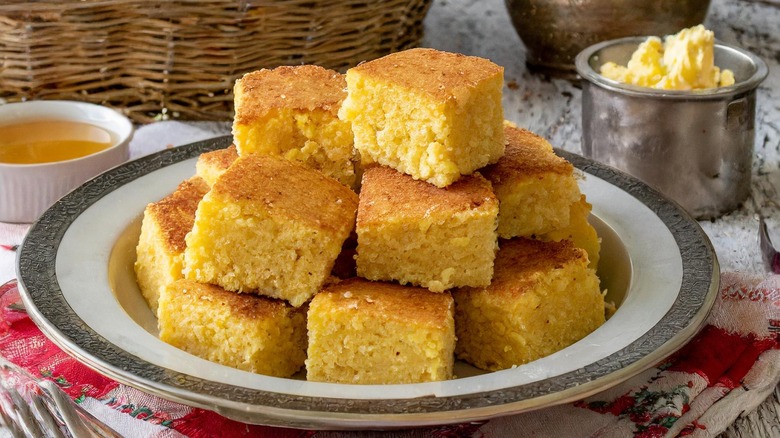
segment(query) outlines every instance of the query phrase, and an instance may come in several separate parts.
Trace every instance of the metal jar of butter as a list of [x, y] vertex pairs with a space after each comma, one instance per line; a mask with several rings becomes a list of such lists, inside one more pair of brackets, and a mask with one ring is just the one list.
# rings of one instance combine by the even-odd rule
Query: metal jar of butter
[[598, 72], [606, 61], [626, 65], [632, 54], [646, 37], [630, 37], [603, 42], [589, 47], [580, 52], [575, 61], [577, 72], [582, 78], [582, 102], [583, 154], [636, 176], [678, 203], [697, 219], [715, 218], [735, 209], [749, 196], [755, 133], [756, 89], [769, 73], [766, 64], [754, 54], [739, 48], [719, 43], [714, 46], [715, 66], [733, 71], [736, 82], [730, 86], [693, 91], [662, 90], [631, 85], [607, 79]]

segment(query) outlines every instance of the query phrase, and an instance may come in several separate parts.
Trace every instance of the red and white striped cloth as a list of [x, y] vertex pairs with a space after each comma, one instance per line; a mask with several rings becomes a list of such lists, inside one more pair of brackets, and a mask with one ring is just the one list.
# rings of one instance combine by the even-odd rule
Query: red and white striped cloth
[[[780, 380], [780, 276], [759, 277], [737, 273], [725, 273], [721, 275], [722, 288], [706, 326], [691, 342], [673, 356], [618, 386], [578, 402], [483, 422], [387, 433], [382, 435], [388, 437], [453, 437], [470, 436], [487, 438], [513, 436], [556, 437], [566, 436], [611, 437], [671, 437], [678, 436], [713, 437], [725, 430], [741, 413], [751, 411], [770, 395]], [[0, 355], [21, 367], [37, 379], [52, 379], [80, 404], [123, 435], [135, 437], [223, 437], [321, 437], [362, 436], [360, 432], [350, 433], [306, 431], [243, 424], [220, 416], [215, 413], [163, 400], [106, 378], [86, 367], [60, 350], [48, 340], [24, 313], [7, 309], [8, 304], [18, 300], [18, 292], [13, 282], [0, 289]]]

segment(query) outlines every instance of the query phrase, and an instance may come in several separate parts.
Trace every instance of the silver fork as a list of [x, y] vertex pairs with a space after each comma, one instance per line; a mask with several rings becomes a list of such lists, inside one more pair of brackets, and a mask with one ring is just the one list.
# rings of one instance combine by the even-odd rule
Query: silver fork
[[0, 388], [0, 420], [5, 428], [9, 430], [14, 437], [45, 437], [60, 438], [65, 436], [57, 420], [45, 406], [39, 395], [32, 392], [28, 395], [29, 401], [24, 398], [15, 388], [4, 383]]
[[[45, 437], [58, 438], [62, 437], [87, 438], [97, 437], [104, 438], [121, 438], [121, 435], [98, 419], [71, 399], [57, 384], [49, 380], [38, 380], [21, 368], [0, 356], [0, 429], [5, 428], [15, 437]], [[21, 302], [15, 302], [7, 306], [13, 311], [27, 312]], [[12, 281], [0, 286], [0, 290], [8, 290], [4, 287], [16, 280]]]
[[56, 383], [48, 380], [36, 381], [20, 368], [0, 357], [0, 421], [4, 427], [8, 429], [14, 437], [38, 437], [61, 438], [70, 437], [79, 438], [83, 437], [122, 438], [118, 433], [72, 401]]

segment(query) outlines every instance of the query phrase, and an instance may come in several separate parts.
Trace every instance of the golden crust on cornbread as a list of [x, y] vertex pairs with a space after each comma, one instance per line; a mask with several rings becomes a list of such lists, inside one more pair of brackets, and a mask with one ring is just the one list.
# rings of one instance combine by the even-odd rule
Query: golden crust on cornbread
[[264, 69], [248, 73], [235, 82], [234, 93], [235, 115], [233, 126], [234, 139], [239, 155], [258, 153], [282, 156], [290, 160], [300, 162], [338, 180], [351, 188], [355, 188], [356, 179], [355, 164], [357, 157], [353, 144], [351, 125], [338, 119], [337, 112], [346, 95], [346, 84], [343, 76], [337, 72], [312, 65], [297, 66], [284, 66], [273, 69]]
[[492, 192], [490, 183], [478, 173], [464, 177], [446, 188], [439, 188], [383, 166], [371, 166], [364, 171], [357, 218], [357, 271], [359, 276], [372, 280], [391, 280], [425, 287], [434, 292], [440, 292], [456, 286], [487, 286], [490, 282], [497, 243], [495, 230], [499, 204]]
[[136, 250], [136, 260], [134, 267], [139, 287], [151, 310], [156, 313], [160, 293], [170, 283], [182, 277], [183, 255], [185, 248], [185, 236], [192, 229], [198, 204], [210, 187], [199, 177], [194, 177], [181, 183], [173, 193], [157, 202], [147, 205], [142, 222], [140, 238]]
[[505, 138], [507, 143], [526, 145], [533, 146], [537, 149], [542, 150], [555, 151], [552, 145], [548, 140], [529, 130], [520, 127], [508, 121], [504, 121], [504, 130]]
[[483, 58], [425, 48], [417, 48], [399, 52], [360, 64], [352, 69], [352, 71], [373, 79], [391, 82], [401, 87], [432, 96], [436, 101], [456, 100], [463, 97], [461, 93], [468, 93], [487, 78], [503, 75], [503, 67]]
[[479, 174], [469, 178], [465, 178], [457, 184], [442, 188], [409, 177], [388, 167], [372, 165], [364, 173], [364, 182], [369, 183], [365, 193], [360, 192], [366, 202], [361, 205], [359, 216], [364, 224], [375, 222], [383, 223], [387, 217], [400, 215], [415, 217], [423, 217], [427, 214], [439, 213], [443, 215], [449, 215], [470, 210], [486, 203], [493, 204], [497, 202], [491, 191], [491, 185]]
[[347, 71], [346, 76], [348, 95], [339, 112], [339, 117], [352, 123], [356, 148], [360, 153], [363, 164], [378, 163], [444, 188], [459, 178], [499, 159], [504, 152], [502, 95], [503, 81], [503, 68], [486, 59], [428, 49], [411, 49], [363, 63]]
[[344, 241], [353, 228], [355, 212], [358, 200], [357, 195], [341, 186], [333, 183], [333, 180], [302, 166], [286, 162], [275, 157], [261, 156], [242, 157], [235, 161], [232, 168], [221, 176], [211, 190], [213, 196], [220, 196], [235, 202], [247, 202], [246, 207], [259, 210], [272, 209], [274, 215], [314, 225], [344, 232]]
[[284, 108], [310, 111], [320, 109], [336, 115], [340, 105], [346, 96], [346, 84], [342, 75], [338, 72], [313, 65], [301, 65], [299, 66], [282, 66], [272, 69], [263, 69], [246, 74], [235, 83], [235, 90], [241, 96], [237, 97], [241, 102], [241, 112], [236, 111], [234, 121], [239, 124], [250, 124], [263, 118], [270, 110]]
[[555, 154], [547, 141], [532, 132], [523, 129], [504, 126], [507, 142], [505, 154], [498, 162], [480, 171], [491, 181], [500, 206], [498, 230], [499, 237], [508, 238], [519, 236], [529, 237], [543, 234], [569, 226], [571, 205], [579, 201], [581, 194], [570, 163]]
[[494, 278], [490, 286], [485, 288], [462, 288], [452, 292], [456, 305], [457, 357], [485, 370], [495, 371], [526, 363], [551, 354], [564, 348], [583, 338], [604, 323], [604, 301], [595, 272], [588, 268], [588, 259], [584, 250], [574, 247], [569, 241], [545, 242], [523, 238], [501, 240], [499, 253], [496, 258]]
[[592, 208], [592, 204], [588, 203], [585, 195], [582, 195], [580, 201], [576, 202], [571, 205], [569, 226], [538, 236], [539, 240], [552, 241], [570, 240], [575, 247], [584, 249], [587, 252], [589, 260], [589, 267], [596, 271], [600, 257], [600, 240], [594, 227], [589, 223], [588, 218]]
[[345, 240], [353, 229], [358, 199], [356, 194], [343, 185], [319, 172], [278, 157], [254, 154], [239, 157], [218, 179], [198, 207], [192, 232], [186, 237], [187, 247], [185, 254], [185, 278], [201, 282], [217, 284], [230, 291], [252, 292], [289, 301], [295, 307], [300, 306], [319, 290], [328, 276]]
[[216, 180], [238, 157], [238, 153], [234, 144], [226, 148], [204, 153], [200, 155], [196, 163], [196, 175], [202, 178], [209, 186], [213, 185]]
[[250, 294], [238, 294], [226, 291], [220, 287], [186, 280], [179, 280], [168, 286], [160, 296], [158, 320], [161, 340], [185, 351], [211, 361], [247, 371], [279, 377], [291, 377], [305, 364], [307, 343], [305, 307], [295, 309], [283, 301]]
[[423, 289], [355, 278], [329, 286], [313, 298], [309, 307], [308, 322], [309, 343], [306, 363], [308, 380], [329, 382], [363, 384], [414, 383], [451, 379], [454, 359], [455, 331], [453, 315], [453, 300], [449, 293], [433, 294]]

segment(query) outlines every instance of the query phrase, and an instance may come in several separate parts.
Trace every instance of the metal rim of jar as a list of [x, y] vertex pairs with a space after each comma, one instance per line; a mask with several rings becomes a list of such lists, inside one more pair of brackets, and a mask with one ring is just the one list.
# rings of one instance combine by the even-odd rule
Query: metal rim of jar
[[687, 100], [699, 98], [703, 99], [723, 97], [753, 90], [768, 76], [768, 68], [765, 62], [755, 54], [743, 49], [716, 41], [715, 46], [720, 49], [735, 52], [750, 61], [755, 69], [752, 75], [746, 79], [729, 86], [698, 90], [665, 90], [638, 86], [624, 83], [606, 78], [592, 68], [590, 62], [593, 56], [605, 48], [615, 45], [626, 44], [639, 44], [649, 37], [625, 37], [606, 41], [589, 46], [578, 54], [575, 59], [575, 66], [578, 74], [584, 79], [606, 89], [630, 96]]

